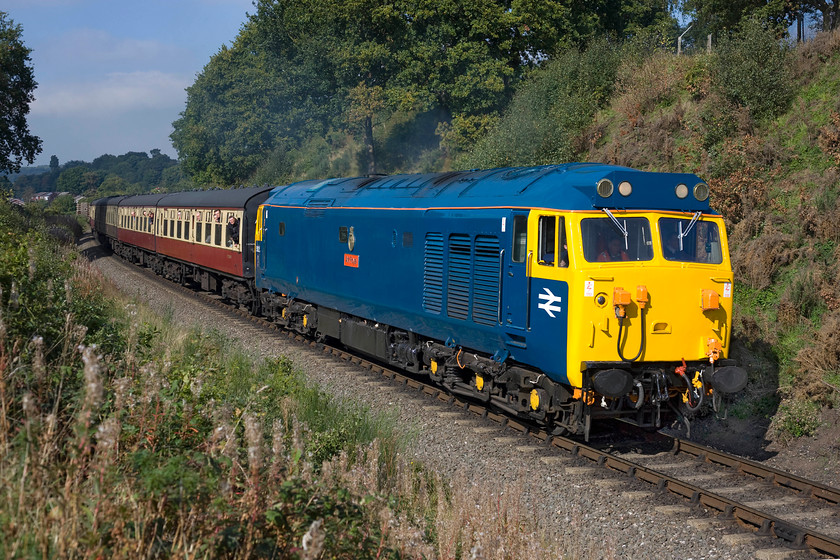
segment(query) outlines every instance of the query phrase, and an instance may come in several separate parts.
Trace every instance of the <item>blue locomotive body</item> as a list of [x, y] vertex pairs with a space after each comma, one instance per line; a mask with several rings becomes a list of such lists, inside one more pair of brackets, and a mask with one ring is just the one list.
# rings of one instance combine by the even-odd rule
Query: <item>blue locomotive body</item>
[[[365, 325], [351, 330], [368, 329], [372, 333], [382, 325], [435, 340], [459, 351], [474, 352], [498, 362], [524, 365], [563, 385], [580, 387], [580, 370], [568, 377], [569, 319], [569, 285], [578, 279], [570, 270], [564, 279], [533, 275], [527, 236], [529, 214], [535, 209], [591, 212], [594, 207], [675, 209], [683, 212], [708, 211], [708, 200], [679, 199], [673, 186], [683, 183], [694, 185], [702, 181], [689, 174], [653, 174], [607, 165], [573, 164], [568, 165], [439, 174], [306, 181], [275, 189], [263, 206], [258, 226], [256, 286], [266, 295], [268, 309], [272, 293], [285, 297], [285, 308], [292, 300], [317, 304], [322, 323], [325, 308], [354, 317], [366, 320]], [[385, 328], [381, 335], [343, 334], [341, 325], [319, 325], [318, 330], [381, 358], [398, 351]], [[596, 184], [609, 176], [616, 185], [631, 181], [639, 187], [632, 197], [616, 191], [606, 197], [596, 194]]]

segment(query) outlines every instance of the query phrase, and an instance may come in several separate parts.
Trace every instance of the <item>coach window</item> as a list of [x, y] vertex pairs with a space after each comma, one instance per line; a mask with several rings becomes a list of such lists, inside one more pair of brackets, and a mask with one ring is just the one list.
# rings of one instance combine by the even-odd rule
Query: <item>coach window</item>
[[[214, 244], [217, 246], [222, 246], [222, 235], [223, 231], [221, 223], [214, 223], [215, 231], [214, 232]], [[214, 222], [216, 221], [216, 216], [214, 213]], [[219, 216], [219, 221], [221, 219]], [[218, 212], [220, 211], [215, 211]], [[220, 216], [220, 212], [219, 215]]]
[[190, 238], [190, 230], [191, 232], [190, 223], [190, 217], [193, 213], [189, 211], [185, 211], [184, 216], [184, 239], [189, 242]]
[[519, 263], [524, 262], [526, 257], [527, 243], [527, 217], [522, 215], [514, 216], [513, 227], [513, 234], [512, 261]]

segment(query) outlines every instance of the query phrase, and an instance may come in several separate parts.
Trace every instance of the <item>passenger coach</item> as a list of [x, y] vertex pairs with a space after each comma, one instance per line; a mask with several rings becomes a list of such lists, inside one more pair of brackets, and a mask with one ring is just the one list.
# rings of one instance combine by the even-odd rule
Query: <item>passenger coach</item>
[[253, 288], [254, 266], [254, 228], [258, 206], [268, 197], [271, 187], [252, 187], [237, 189], [119, 197], [111, 197], [95, 201], [91, 207], [91, 216], [95, 229], [117, 254], [130, 261], [149, 267], [157, 273], [179, 283], [194, 283], [206, 291], [218, 292], [224, 297], [256, 311], [257, 300]]

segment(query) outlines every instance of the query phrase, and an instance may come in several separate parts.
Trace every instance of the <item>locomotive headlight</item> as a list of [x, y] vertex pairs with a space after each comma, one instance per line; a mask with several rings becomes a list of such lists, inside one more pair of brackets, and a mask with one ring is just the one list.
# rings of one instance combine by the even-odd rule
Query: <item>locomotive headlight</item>
[[608, 179], [603, 179], [598, 182], [597, 187], [597, 191], [600, 197], [606, 198], [612, 195], [613, 191], [613, 183]]
[[688, 196], [689, 192], [688, 186], [684, 184], [680, 184], [676, 186], [675, 191], [676, 196], [680, 199], [684, 199]]
[[622, 196], [629, 196], [632, 192], [632, 185], [628, 181], [624, 181], [619, 184], [618, 188], [619, 192]]
[[709, 186], [705, 183], [698, 183], [694, 188], [694, 197], [699, 201], [703, 201], [707, 199], [709, 195]]

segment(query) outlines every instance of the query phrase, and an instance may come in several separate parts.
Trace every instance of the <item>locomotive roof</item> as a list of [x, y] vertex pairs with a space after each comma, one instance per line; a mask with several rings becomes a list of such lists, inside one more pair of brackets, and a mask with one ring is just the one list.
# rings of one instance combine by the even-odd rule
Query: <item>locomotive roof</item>
[[[645, 172], [626, 167], [589, 163], [573, 163], [558, 165], [416, 174], [303, 181], [276, 188], [265, 203], [281, 206], [399, 208], [455, 208], [500, 207], [553, 208], [570, 210], [615, 209], [654, 209], [684, 211], [710, 211], [708, 199], [698, 200], [691, 194], [695, 186], [704, 182], [694, 174]], [[610, 195], [604, 198], [597, 193], [598, 183], [607, 178], [614, 187]], [[625, 182], [632, 186], [632, 192], [627, 197], [619, 193], [619, 185]], [[682, 199], [677, 196], [675, 190], [678, 185], [685, 185], [689, 194]]]

